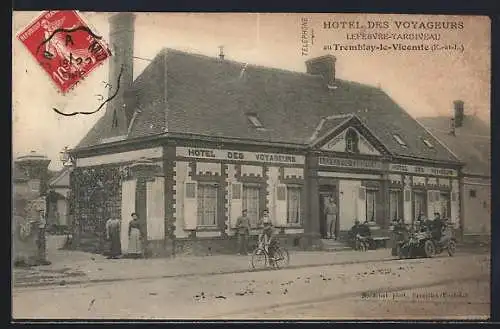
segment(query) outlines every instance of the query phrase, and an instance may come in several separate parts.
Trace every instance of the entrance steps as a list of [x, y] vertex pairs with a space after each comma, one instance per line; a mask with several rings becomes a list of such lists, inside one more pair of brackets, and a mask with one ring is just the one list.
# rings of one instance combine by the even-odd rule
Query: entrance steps
[[339, 240], [327, 239], [321, 239], [321, 250], [328, 251], [339, 251], [352, 250], [352, 248], [351, 247], [347, 245], [347, 242], [337, 241]]

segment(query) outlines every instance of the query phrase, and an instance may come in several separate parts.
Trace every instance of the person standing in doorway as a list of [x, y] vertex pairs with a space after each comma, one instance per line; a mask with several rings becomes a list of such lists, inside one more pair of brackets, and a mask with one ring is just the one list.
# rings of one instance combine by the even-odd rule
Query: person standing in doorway
[[133, 258], [140, 258], [142, 255], [142, 235], [140, 222], [137, 213], [132, 213], [131, 215], [133, 219], [130, 221], [128, 229], [128, 238], [129, 236], [128, 250], [127, 255]]
[[106, 223], [106, 236], [110, 243], [110, 249], [108, 259], [114, 259], [118, 258], [121, 254], [121, 241], [120, 239], [121, 223], [119, 219], [112, 216]]
[[327, 230], [327, 238], [330, 239], [337, 239], [336, 231], [337, 221], [337, 206], [334, 200], [333, 194], [332, 196], [331, 194], [325, 206], [324, 213], [326, 218]]
[[238, 255], [247, 255], [248, 253], [248, 238], [250, 226], [250, 221], [247, 215], [247, 211], [245, 208], [242, 212], [242, 214], [237, 220], [236, 226], [237, 230], [238, 238]]

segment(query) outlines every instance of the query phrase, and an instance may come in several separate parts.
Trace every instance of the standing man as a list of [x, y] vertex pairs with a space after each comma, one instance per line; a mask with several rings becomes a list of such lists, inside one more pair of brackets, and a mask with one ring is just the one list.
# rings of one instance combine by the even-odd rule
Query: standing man
[[324, 211], [326, 219], [327, 229], [327, 238], [330, 239], [337, 239], [336, 233], [337, 219], [337, 206], [332, 195], [331, 194], [325, 206]]
[[237, 220], [236, 226], [237, 230], [238, 238], [238, 255], [242, 255], [240, 254], [247, 255], [248, 253], [247, 249], [248, 247], [248, 238], [250, 226], [250, 221], [247, 215], [247, 209], [242, 210], [242, 214]]
[[106, 223], [106, 236], [110, 243], [110, 247], [108, 259], [114, 259], [118, 258], [121, 254], [121, 223], [120, 219], [115, 217], [111, 217]]

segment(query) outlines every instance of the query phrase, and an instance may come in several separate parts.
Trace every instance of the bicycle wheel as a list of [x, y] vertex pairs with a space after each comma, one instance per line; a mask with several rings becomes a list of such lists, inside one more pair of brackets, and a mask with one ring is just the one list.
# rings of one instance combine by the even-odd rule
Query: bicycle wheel
[[256, 248], [253, 252], [252, 254], [251, 263], [253, 269], [266, 267], [268, 263], [268, 258], [266, 252], [260, 248]]
[[289, 253], [287, 249], [280, 247], [275, 250], [273, 257], [274, 255], [274, 259], [273, 263], [276, 268], [284, 267], [288, 265], [289, 265]]

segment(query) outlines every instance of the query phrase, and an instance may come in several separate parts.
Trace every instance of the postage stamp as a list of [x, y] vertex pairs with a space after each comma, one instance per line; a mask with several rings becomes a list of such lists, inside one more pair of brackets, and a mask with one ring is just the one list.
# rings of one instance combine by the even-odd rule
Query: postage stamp
[[16, 35], [52, 79], [62, 93], [68, 92], [98, 66], [111, 56], [111, 52], [101, 37], [95, 34], [81, 16], [75, 11], [47, 11], [43, 13], [33, 22]]

